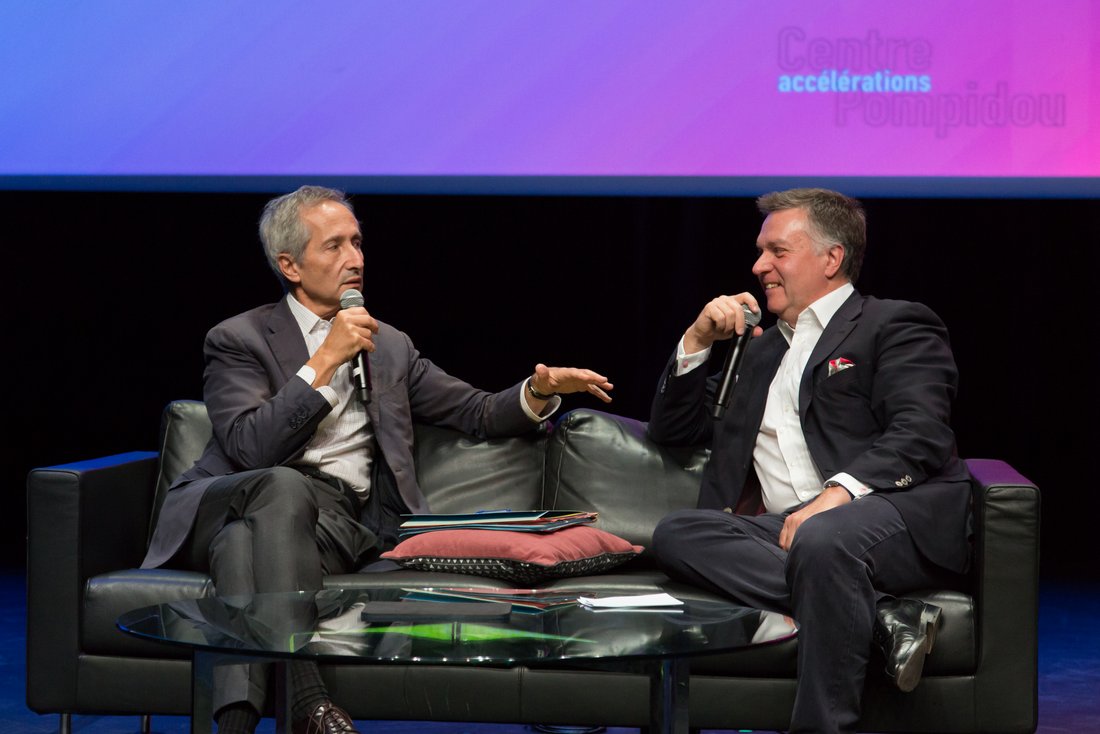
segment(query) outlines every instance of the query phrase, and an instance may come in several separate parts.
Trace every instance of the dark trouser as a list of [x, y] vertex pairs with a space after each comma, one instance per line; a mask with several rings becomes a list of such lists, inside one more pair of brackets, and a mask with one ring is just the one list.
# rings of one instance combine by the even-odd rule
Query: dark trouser
[[[278, 467], [231, 474], [213, 483], [203, 496], [191, 535], [172, 564], [211, 573], [217, 594], [224, 596], [271, 592], [321, 589], [324, 575], [354, 571], [381, 551], [375, 531], [360, 523], [361, 518], [369, 522], [387, 514], [377, 498], [383, 491], [372, 492], [371, 510], [359, 508], [356, 498], [337, 480], [308, 475], [291, 467]], [[215, 669], [214, 711], [229, 704], [246, 701], [262, 714], [265, 706], [269, 665], [231, 665]]]
[[860, 715], [860, 700], [870, 654], [876, 601], [922, 587], [951, 585], [958, 577], [926, 561], [917, 550], [899, 513], [888, 500], [872, 495], [809, 518], [798, 529], [789, 552], [780, 549], [778, 539], [786, 514], [743, 516], [712, 510], [686, 510], [673, 513], [660, 522], [653, 535], [653, 551], [670, 575], [728, 596], [746, 605], [792, 615], [799, 625], [797, 693], [790, 728], [791, 732], [854, 732]]

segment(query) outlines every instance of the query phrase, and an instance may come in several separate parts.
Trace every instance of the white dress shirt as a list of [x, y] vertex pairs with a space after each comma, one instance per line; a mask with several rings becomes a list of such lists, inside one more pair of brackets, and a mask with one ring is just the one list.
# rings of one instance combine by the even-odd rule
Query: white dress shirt
[[[356, 399], [349, 364], [345, 363], [336, 369], [330, 384], [316, 388], [332, 406], [332, 410], [320, 423], [315, 433], [306, 446], [299, 463], [311, 466], [348, 483], [364, 500], [369, 496], [372, 460], [375, 448], [374, 431], [363, 403]], [[314, 356], [331, 329], [331, 322], [318, 316], [304, 306], [289, 293], [286, 297], [291, 311], [301, 330], [310, 357]], [[541, 416], [530, 410], [522, 391], [519, 398], [522, 409], [533, 422], [540, 422], [557, 411], [562, 399], [556, 395], [551, 398]], [[295, 374], [311, 386], [316, 378], [316, 370], [304, 364]]]
[[[374, 432], [363, 403], [354, 397], [354, 388], [349, 366], [346, 362], [338, 368], [329, 384], [316, 388], [332, 406], [332, 411], [322, 419], [299, 461], [345, 481], [364, 499], [369, 495], [371, 467], [374, 449]], [[288, 294], [287, 299], [292, 313], [301, 329], [310, 357], [314, 356], [331, 329], [331, 322], [319, 317]], [[295, 374], [311, 386], [316, 377], [315, 370], [304, 364]]]
[[[811, 354], [825, 328], [838, 309], [855, 289], [848, 283], [820, 298], [802, 312], [793, 327], [782, 320], [777, 325], [790, 347], [784, 355], [770, 387], [753, 454], [754, 467], [760, 482], [764, 507], [769, 512], [783, 512], [814, 498], [822, 491], [824, 481], [812, 458], [801, 427], [798, 401], [799, 385]], [[677, 351], [676, 375], [683, 375], [705, 363], [710, 352], [709, 348], [690, 355], [685, 354], [682, 338]], [[856, 499], [872, 491], [848, 473], [839, 473], [828, 480], [840, 483]]]

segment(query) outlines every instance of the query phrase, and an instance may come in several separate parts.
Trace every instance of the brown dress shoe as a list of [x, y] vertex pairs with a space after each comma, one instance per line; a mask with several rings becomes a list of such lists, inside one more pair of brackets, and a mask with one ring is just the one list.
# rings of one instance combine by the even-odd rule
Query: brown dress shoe
[[292, 727], [294, 734], [359, 734], [350, 716], [342, 709], [327, 701], [317, 706], [307, 718], [295, 721]]

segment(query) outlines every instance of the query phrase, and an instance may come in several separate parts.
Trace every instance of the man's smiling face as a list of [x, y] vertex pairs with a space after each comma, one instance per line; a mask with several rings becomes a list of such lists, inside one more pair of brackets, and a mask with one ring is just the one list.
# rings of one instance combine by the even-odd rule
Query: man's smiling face
[[817, 243], [812, 236], [812, 226], [804, 209], [796, 208], [773, 212], [766, 217], [757, 240], [759, 256], [752, 269], [763, 287], [768, 310], [792, 326], [805, 308], [846, 281], [837, 274], [843, 258], [843, 248], [840, 244]]

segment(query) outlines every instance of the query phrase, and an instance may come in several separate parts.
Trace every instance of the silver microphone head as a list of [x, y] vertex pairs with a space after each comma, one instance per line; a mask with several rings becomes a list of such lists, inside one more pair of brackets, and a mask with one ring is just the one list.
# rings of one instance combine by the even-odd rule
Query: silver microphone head
[[340, 303], [341, 309], [345, 309], [364, 306], [365, 301], [360, 291], [353, 288], [351, 288], [344, 291], [340, 297]]
[[754, 312], [747, 305], [743, 304], [742, 305], [745, 321], [748, 328], [752, 328], [758, 325], [761, 320], [761, 314]]

